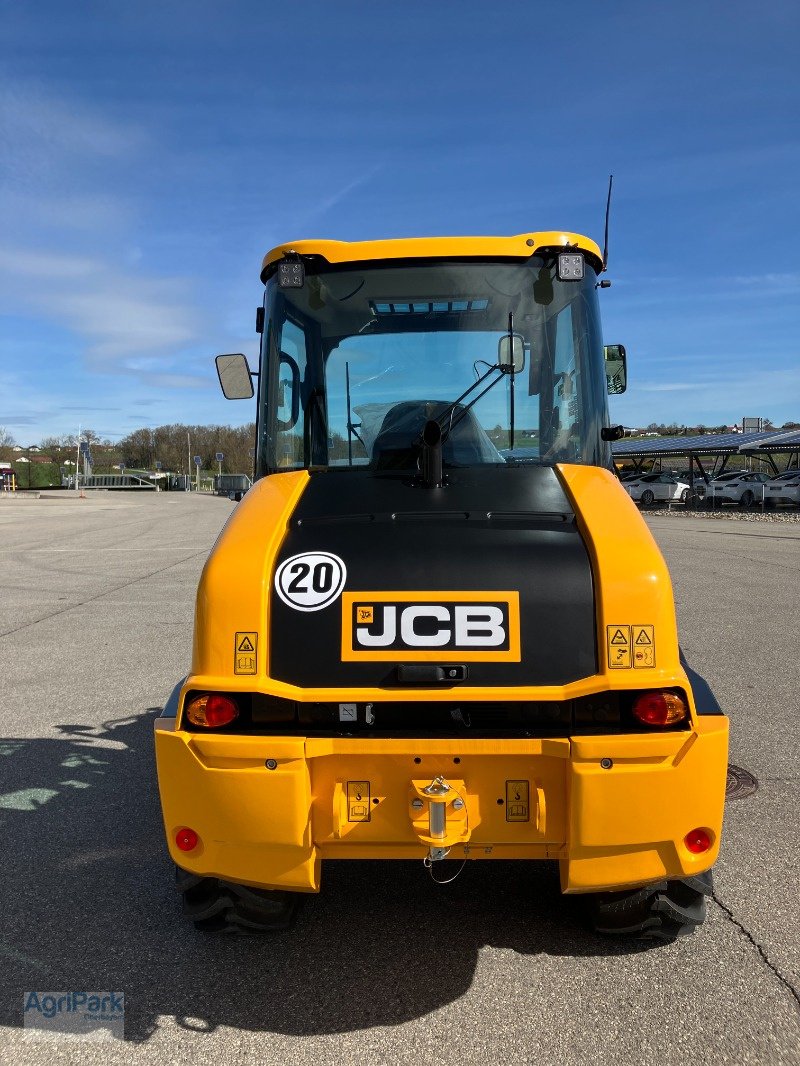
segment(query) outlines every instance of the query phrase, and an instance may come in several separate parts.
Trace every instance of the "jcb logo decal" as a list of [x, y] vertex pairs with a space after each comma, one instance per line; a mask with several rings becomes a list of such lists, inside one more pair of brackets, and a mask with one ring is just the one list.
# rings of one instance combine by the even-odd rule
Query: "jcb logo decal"
[[518, 593], [509, 591], [456, 593], [452, 592], [418, 593], [382, 591], [378, 592], [347, 592], [342, 595], [342, 660], [408, 661], [436, 661], [457, 656], [461, 661], [520, 661], [519, 610]]

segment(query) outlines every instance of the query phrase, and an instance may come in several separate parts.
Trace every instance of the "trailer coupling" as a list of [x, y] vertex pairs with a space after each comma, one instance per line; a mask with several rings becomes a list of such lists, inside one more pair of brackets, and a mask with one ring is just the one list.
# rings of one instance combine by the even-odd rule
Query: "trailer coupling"
[[417, 837], [428, 849], [426, 865], [445, 859], [454, 844], [468, 842], [470, 837], [469, 812], [465, 796], [465, 783], [461, 781], [449, 782], [439, 775], [427, 784], [423, 781], [413, 780], [409, 791], [411, 824]]

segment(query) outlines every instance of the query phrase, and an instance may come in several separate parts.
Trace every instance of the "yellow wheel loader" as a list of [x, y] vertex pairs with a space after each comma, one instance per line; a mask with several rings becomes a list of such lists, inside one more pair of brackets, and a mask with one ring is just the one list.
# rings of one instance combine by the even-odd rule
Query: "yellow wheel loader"
[[186, 912], [202, 930], [263, 931], [287, 927], [302, 893], [319, 892], [326, 860], [416, 859], [438, 872], [440, 861], [557, 861], [564, 893], [589, 895], [594, 929], [606, 933], [670, 940], [702, 923], [720, 842], [726, 775], [728, 722], [708, 688], [680, 657], [670, 577], [654, 539], [614, 473], [610, 444], [622, 431], [608, 424], [607, 393], [626, 389], [625, 348], [602, 344], [597, 294], [605, 260], [595, 242], [574, 233], [536, 232], [510, 237], [400, 239], [369, 242], [305, 241], [276, 247], [263, 260], [264, 300], [256, 315], [262, 348], [257, 372], [241, 354], [217, 357], [219, 379], [228, 398], [257, 397], [256, 482], [233, 511], [205, 565], [197, 596], [191, 669], [156, 721], [156, 756], [165, 830]]

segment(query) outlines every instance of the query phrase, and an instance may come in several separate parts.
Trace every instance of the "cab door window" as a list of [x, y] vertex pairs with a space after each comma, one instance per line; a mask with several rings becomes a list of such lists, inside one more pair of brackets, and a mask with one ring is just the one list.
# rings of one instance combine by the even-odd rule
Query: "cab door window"
[[304, 466], [304, 422], [301, 398], [303, 383], [306, 379], [308, 358], [306, 337], [303, 329], [288, 317], [283, 323], [279, 339], [279, 356], [277, 380], [276, 423], [276, 460], [279, 468], [295, 468]]
[[558, 461], [570, 461], [576, 458], [580, 450], [580, 423], [578, 415], [580, 408], [580, 384], [575, 343], [575, 327], [572, 304], [567, 304], [555, 317], [553, 336], [553, 359], [550, 436], [550, 455]]

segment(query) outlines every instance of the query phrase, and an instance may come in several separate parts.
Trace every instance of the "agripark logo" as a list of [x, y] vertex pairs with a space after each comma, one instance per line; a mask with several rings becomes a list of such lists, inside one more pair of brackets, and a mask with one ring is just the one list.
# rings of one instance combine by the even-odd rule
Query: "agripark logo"
[[457, 657], [461, 661], [520, 661], [519, 594], [515, 591], [471, 592], [433, 592], [415, 593], [396, 591], [364, 592], [345, 592], [342, 596], [342, 661], [349, 661], [428, 662]]
[[23, 1024], [27, 1036], [44, 1038], [93, 1040], [124, 1039], [124, 992], [89, 991], [53, 992], [30, 991], [23, 994]]

